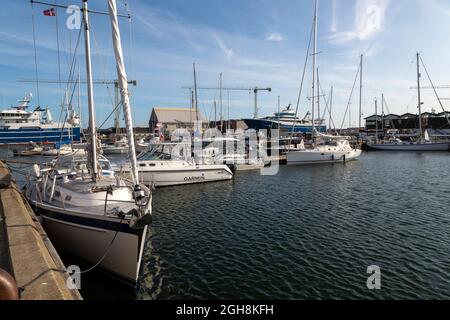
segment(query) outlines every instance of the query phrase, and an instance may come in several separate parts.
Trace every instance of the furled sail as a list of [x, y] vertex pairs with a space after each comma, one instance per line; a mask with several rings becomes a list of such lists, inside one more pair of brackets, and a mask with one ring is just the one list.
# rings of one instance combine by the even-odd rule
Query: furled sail
[[139, 178], [138, 180], [137, 162], [135, 150], [135, 146], [130, 103], [128, 89], [127, 77], [124, 63], [121, 43], [121, 39], [117, 16], [116, 0], [108, 0], [109, 13], [111, 22], [113, 45], [115, 54], [119, 88], [120, 90], [123, 108], [129, 147], [129, 158], [131, 162], [132, 175], [134, 183], [138, 184]]

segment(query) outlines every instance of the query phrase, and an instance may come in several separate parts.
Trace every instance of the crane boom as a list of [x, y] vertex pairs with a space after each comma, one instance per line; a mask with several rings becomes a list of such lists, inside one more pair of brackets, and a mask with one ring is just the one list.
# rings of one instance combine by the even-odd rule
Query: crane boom
[[[252, 87], [224, 87], [220, 88], [214, 87], [197, 87], [198, 90], [216, 90], [237, 91], [249, 91], [254, 93], [254, 118], [256, 119], [258, 116], [258, 102], [257, 95], [259, 91], [266, 91], [271, 92], [273, 88], [267, 87], [268, 88]], [[182, 87], [183, 89], [187, 89], [192, 90], [192, 87]]]

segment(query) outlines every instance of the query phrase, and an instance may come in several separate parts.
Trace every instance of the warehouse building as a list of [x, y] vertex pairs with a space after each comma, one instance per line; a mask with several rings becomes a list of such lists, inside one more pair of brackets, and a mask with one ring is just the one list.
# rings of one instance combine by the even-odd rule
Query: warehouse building
[[170, 135], [173, 131], [180, 128], [184, 128], [192, 132], [194, 131], [194, 121], [203, 121], [203, 128], [207, 127], [207, 122], [201, 113], [201, 112], [193, 108], [172, 108], [156, 107], [152, 110], [149, 122], [149, 126], [150, 132], [155, 133], [162, 133], [166, 135]]
[[[368, 132], [374, 132], [378, 126], [379, 131], [392, 129], [396, 129], [402, 132], [413, 131], [419, 128], [419, 115], [408, 113], [401, 115], [392, 114], [384, 115], [375, 115], [365, 118], [366, 125], [364, 129]], [[435, 130], [446, 130], [450, 129], [450, 112], [434, 113], [426, 112], [422, 114], [422, 127]]]

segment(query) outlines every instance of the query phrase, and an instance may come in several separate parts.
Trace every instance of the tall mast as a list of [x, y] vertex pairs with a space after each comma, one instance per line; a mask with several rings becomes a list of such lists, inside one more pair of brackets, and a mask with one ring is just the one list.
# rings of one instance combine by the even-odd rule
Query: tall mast
[[193, 107], [195, 107], [196, 116], [196, 120], [199, 121], [198, 107], [197, 92], [197, 83], [196, 72], [195, 63], [193, 63], [193, 67], [194, 83], [194, 95], [193, 100], [194, 98], [194, 103]]
[[384, 100], [385, 102], [384, 98], [384, 94], [382, 94], [382, 108], [381, 112], [382, 128], [382, 134], [384, 134], [384, 125], [385, 127], [384, 122]]
[[231, 130], [230, 129], [230, 92], [231, 91], [227, 90], [227, 97], [228, 101], [227, 106], [227, 131]]
[[316, 60], [317, 52], [317, 27], [318, 5], [318, 0], [315, 0], [315, 7], [314, 20], [313, 25], [314, 23], [313, 34], [313, 60], [312, 73], [313, 71], [312, 80], [312, 114], [311, 112], [312, 120], [312, 135], [314, 135], [315, 127], [315, 88], [316, 74], [316, 70], [317, 58]]
[[278, 95], [278, 111], [277, 109], [278, 115], [278, 123], [280, 120], [280, 95]]
[[420, 54], [418, 52], [417, 55], [417, 79], [418, 97], [418, 101], [419, 119], [419, 126], [420, 136], [420, 140], [422, 140], [423, 136], [422, 125], [422, 121], [421, 104], [422, 106], [421, 98], [420, 79], [421, 78], [419, 62], [420, 58]]
[[316, 68], [317, 87], [316, 89], [317, 99], [317, 117], [319, 126], [319, 130], [320, 132], [320, 127], [322, 123], [321, 122], [320, 104], [320, 85], [319, 74], [319, 70], [320, 69]]
[[90, 162], [91, 172], [93, 181], [96, 181], [98, 176], [97, 157], [96, 149], [97, 145], [97, 135], [95, 123], [95, 118], [94, 101], [93, 94], [92, 71], [91, 61], [90, 44], [90, 26], [89, 22], [87, 0], [83, 0], [83, 14], [84, 24], [85, 46], [86, 67], [87, 83], [88, 106], [89, 112], [89, 126], [90, 144], [89, 148]]
[[119, 102], [119, 92], [118, 81], [115, 80], [114, 82], [115, 98], [114, 102], [115, 104], [115, 116], [114, 120], [115, 132], [117, 134], [119, 134], [120, 128], [120, 108], [118, 108]]
[[363, 78], [363, 54], [361, 54], [360, 61], [360, 80], [359, 105], [359, 119], [358, 130], [361, 128], [362, 124], [362, 96]]
[[215, 99], [214, 102], [214, 127], [217, 128], [217, 103]]
[[116, 0], [108, 0], [109, 13], [111, 21], [112, 34], [113, 44], [116, 62], [117, 73], [118, 77], [117, 79], [121, 96], [124, 113], [125, 122], [129, 148], [128, 149], [134, 183], [138, 184], [139, 180], [138, 175], [136, 154], [135, 149], [135, 145], [130, 103], [129, 98], [127, 77], [123, 57], [120, 33], [117, 16]]
[[222, 73], [220, 73], [219, 80], [219, 87], [220, 85], [219, 94], [219, 99], [220, 117], [220, 129], [222, 132], [223, 128], [223, 108], [222, 91]]
[[330, 97], [329, 114], [329, 118], [328, 129], [331, 130], [331, 121], [332, 113], [333, 97], [333, 86], [331, 86]]
[[378, 110], [377, 99], [375, 99], [375, 115], [376, 131], [376, 143], [378, 143]]
[[78, 71], [78, 115], [80, 119], [80, 131], [82, 127], [81, 109], [81, 86], [80, 69]]

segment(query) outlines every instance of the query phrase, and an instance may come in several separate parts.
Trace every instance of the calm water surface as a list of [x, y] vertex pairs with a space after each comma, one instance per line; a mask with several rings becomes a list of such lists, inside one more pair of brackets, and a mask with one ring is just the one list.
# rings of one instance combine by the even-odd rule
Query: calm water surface
[[[237, 174], [233, 181], [155, 189], [153, 200], [153, 223], [147, 240], [139, 284], [136, 293], [112, 287], [109, 280], [98, 273], [88, 275], [82, 293], [87, 298], [188, 299], [425, 299], [450, 298], [450, 153], [372, 153], [364, 153], [360, 160], [345, 164], [297, 166], [281, 166], [277, 176], [261, 176], [258, 171]], [[381, 290], [371, 291], [366, 288], [367, 268], [370, 264], [381, 267]]]
[[[157, 189], [154, 194], [154, 221], [145, 252], [145, 262], [137, 295], [138, 299], [379, 299], [450, 298], [450, 153], [364, 153], [360, 160], [342, 165], [281, 166], [277, 176], [261, 176], [256, 172], [238, 173], [234, 181]], [[371, 264], [381, 267], [381, 290], [373, 291], [366, 289], [367, 269]]]

